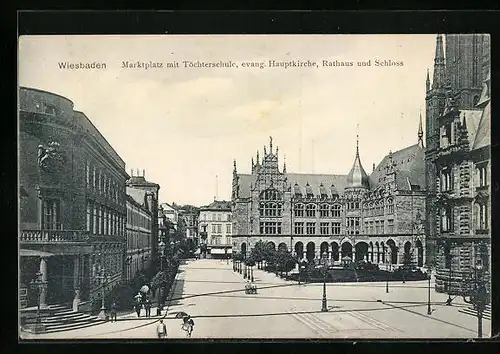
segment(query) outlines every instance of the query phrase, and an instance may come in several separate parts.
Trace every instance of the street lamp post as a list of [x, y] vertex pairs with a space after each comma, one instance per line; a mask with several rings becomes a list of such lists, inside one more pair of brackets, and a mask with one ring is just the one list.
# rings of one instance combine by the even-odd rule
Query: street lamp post
[[478, 324], [478, 338], [482, 338], [482, 323], [483, 313], [486, 308], [488, 293], [486, 287], [486, 282], [484, 278], [483, 270], [483, 266], [481, 264], [477, 264], [474, 270], [474, 278], [470, 280], [473, 284], [473, 289], [468, 299], [464, 295], [463, 299], [465, 303], [472, 304], [474, 308], [477, 312]]
[[388, 279], [386, 279], [386, 293], [389, 293]]
[[[158, 285], [158, 298], [157, 300], [158, 304], [157, 311], [157, 316], [161, 316], [161, 312], [163, 308], [161, 301], [162, 283], [160, 278], [160, 281]], [[160, 272], [162, 278], [163, 276], [163, 264], [164, 256], [165, 244], [162, 240], [159, 245], [159, 249], [161, 253], [160, 262]]]
[[431, 274], [429, 274], [428, 277], [428, 299], [427, 314], [430, 315], [432, 314], [431, 303], [430, 304], [431, 294]]
[[107, 319], [105, 305], [105, 286], [107, 282], [107, 277], [105, 273], [105, 268], [103, 267], [101, 271], [101, 273], [97, 278], [101, 280], [102, 294], [101, 307], [100, 311], [98, 315], [98, 318], [102, 320], [106, 320]]
[[452, 263], [453, 255], [450, 254], [448, 255], [449, 259], [449, 270], [448, 289], [448, 298], [446, 301], [446, 305], [448, 306], [452, 306], [452, 301], [453, 299], [451, 298], [452, 280]]
[[327, 312], [328, 310], [327, 304], [326, 289], [326, 284], [327, 266], [327, 261], [324, 256], [323, 259], [323, 266], [324, 278], [323, 287], [322, 306], [321, 311], [323, 312]]

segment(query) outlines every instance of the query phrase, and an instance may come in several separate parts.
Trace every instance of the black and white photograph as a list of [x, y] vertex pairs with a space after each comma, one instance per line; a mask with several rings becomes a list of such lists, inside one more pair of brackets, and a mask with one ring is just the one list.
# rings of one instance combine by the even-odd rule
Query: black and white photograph
[[147, 339], [156, 341], [234, 339], [470, 339], [491, 337], [491, 147], [490, 34], [427, 34], [242, 35], [21, 35], [18, 42], [18, 323], [20, 340]]

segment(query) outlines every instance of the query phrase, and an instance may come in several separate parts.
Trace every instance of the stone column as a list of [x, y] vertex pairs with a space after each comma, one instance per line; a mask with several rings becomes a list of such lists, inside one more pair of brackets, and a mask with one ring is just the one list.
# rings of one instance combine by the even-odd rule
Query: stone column
[[[78, 306], [80, 302], [80, 278], [81, 280], [80, 273], [80, 255], [76, 255], [74, 259], [74, 291], [75, 293], [73, 301], [73, 311], [78, 311]], [[82, 269], [83, 271], [83, 266]]]
[[40, 308], [47, 308], [47, 278], [48, 280], [47, 273], [47, 257], [40, 257], [40, 267], [39, 269], [42, 274], [41, 279], [42, 282], [39, 296]]

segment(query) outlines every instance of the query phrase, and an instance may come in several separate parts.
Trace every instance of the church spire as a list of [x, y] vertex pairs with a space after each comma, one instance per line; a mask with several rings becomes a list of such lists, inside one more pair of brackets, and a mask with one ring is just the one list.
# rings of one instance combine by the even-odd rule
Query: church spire
[[422, 120], [422, 116], [420, 111], [419, 123], [418, 134], [418, 146], [421, 148], [423, 148], [423, 135]]
[[284, 174], [287, 173], [286, 166], [286, 155], [284, 155], [284, 159], [283, 172]]
[[446, 85], [445, 61], [443, 47], [442, 35], [438, 33], [436, 41], [436, 49], [434, 63], [434, 70], [433, 77], [432, 88], [441, 88]]
[[426, 92], [429, 92], [430, 90], [430, 84], [429, 69], [427, 68], [426, 84]]
[[233, 171], [236, 175], [237, 171], [236, 161], [234, 158], [233, 163]]
[[356, 157], [359, 158], [359, 135], [357, 135], [356, 138]]
[[257, 149], [256, 160], [256, 165], [259, 165], [260, 161], [259, 163], [259, 152]]
[[269, 145], [270, 149], [270, 154], [274, 153], [273, 152], [272, 143], [272, 136], [269, 137], [270, 141]]

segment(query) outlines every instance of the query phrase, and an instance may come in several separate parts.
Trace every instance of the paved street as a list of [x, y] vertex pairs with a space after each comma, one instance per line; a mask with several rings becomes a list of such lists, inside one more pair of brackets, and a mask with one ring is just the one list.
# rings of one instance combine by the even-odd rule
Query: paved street
[[[443, 305], [448, 295], [435, 293], [431, 288], [432, 315], [427, 315], [427, 281], [389, 283], [389, 294], [385, 289], [385, 283], [360, 283], [328, 284], [327, 289], [329, 312], [321, 313], [322, 284], [299, 285], [295, 282], [288, 282], [266, 272], [254, 270], [255, 283], [258, 287], [258, 295], [248, 295], [243, 291], [245, 282], [241, 274], [232, 272], [232, 264], [225, 261], [204, 259], [189, 261], [180, 268], [174, 294], [165, 319], [169, 338], [186, 338], [185, 332], [181, 330], [181, 320], [173, 318], [178, 311], [188, 312], [194, 319], [195, 325], [192, 338], [440, 338], [473, 338], [477, 336], [477, 318], [457, 311], [467, 305], [457, 297], [451, 306]], [[135, 314], [123, 314], [116, 323], [107, 323], [77, 330], [40, 335], [29, 335], [22, 338], [82, 339], [87, 338], [156, 338], [155, 330], [158, 318], [137, 319]], [[490, 320], [483, 320], [484, 338], [490, 334]], [[156, 313], [155, 307], [151, 313]]]

